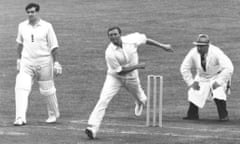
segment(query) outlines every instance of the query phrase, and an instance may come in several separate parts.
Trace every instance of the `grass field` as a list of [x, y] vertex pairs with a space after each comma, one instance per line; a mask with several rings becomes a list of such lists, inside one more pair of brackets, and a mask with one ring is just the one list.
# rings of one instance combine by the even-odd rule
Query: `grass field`
[[[34, 85], [29, 105], [28, 116], [28, 124], [23, 127], [16, 127], [12, 125], [15, 116], [14, 89], [16, 70], [16, 36], [18, 23], [26, 19], [24, 8], [31, 0], [0, 0], [0, 7], [0, 101], [0, 144], [7, 144], [89, 144], [114, 144], [133, 143], [144, 144], [148, 143], [165, 144], [171, 143], [184, 144], [223, 144], [240, 143], [240, 112], [239, 83], [240, 79], [239, 56], [240, 51], [239, 46], [240, 35], [239, 30], [239, 12], [240, 2], [236, 0], [225, 1], [221, 0], [134, 0], [57, 0], [37, 0], [41, 6], [40, 14], [42, 18], [52, 23], [57, 34], [60, 46], [60, 61], [63, 66], [63, 76], [56, 78], [56, 84], [61, 114], [58, 124], [48, 125], [44, 123], [47, 116], [46, 108], [43, 98], [39, 93], [38, 86]], [[164, 76], [163, 128], [145, 127], [145, 113], [139, 118], [134, 116], [134, 100], [124, 89], [111, 101], [97, 139], [93, 141], [88, 139], [83, 132], [87, 124], [88, 117], [96, 103], [105, 78], [106, 67], [104, 57], [104, 52], [108, 42], [106, 34], [107, 27], [119, 25], [125, 34], [132, 32], [143, 32], [149, 37], [164, 43], [169, 43], [173, 45], [175, 53], [168, 53], [162, 50], [147, 46], [141, 46], [139, 49], [140, 61], [148, 64], [145, 70], [140, 70], [140, 78], [145, 91], [147, 83], [147, 74], [160, 74]], [[205, 108], [200, 110], [200, 121], [183, 121], [182, 118], [186, 113], [188, 107], [186, 86], [181, 77], [179, 71], [181, 62], [199, 33], [208, 33], [213, 43], [222, 48], [232, 60], [235, 66], [235, 71], [232, 81], [232, 94], [228, 100], [228, 108], [231, 121], [224, 123], [217, 122], [218, 117], [215, 104], [211, 102], [207, 103]]]

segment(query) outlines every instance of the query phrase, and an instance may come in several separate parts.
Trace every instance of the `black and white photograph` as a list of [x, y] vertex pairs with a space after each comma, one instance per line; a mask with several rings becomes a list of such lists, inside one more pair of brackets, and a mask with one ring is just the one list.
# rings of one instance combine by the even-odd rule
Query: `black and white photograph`
[[236, 144], [240, 143], [240, 64], [240, 0], [79, 0], [0, 0], [0, 121], [0, 144]]

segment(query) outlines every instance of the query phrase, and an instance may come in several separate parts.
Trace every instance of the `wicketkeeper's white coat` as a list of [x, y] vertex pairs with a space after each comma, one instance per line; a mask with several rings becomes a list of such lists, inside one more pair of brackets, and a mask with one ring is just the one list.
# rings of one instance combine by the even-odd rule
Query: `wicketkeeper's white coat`
[[[192, 88], [189, 89], [188, 94], [188, 100], [200, 108], [203, 108], [207, 99], [209, 98], [212, 99], [216, 98], [222, 100], [227, 100], [227, 96], [226, 92], [228, 83], [231, 81], [231, 77], [233, 73], [234, 69], [233, 65], [231, 61], [227, 55], [225, 55], [223, 51], [219, 48], [211, 44], [210, 44], [208, 52], [206, 58], [206, 71], [204, 71], [201, 65], [201, 60], [199, 52], [197, 51], [197, 47], [192, 48], [183, 61], [180, 68], [180, 71], [184, 80], [187, 84], [189, 86], [190, 86], [195, 82], [193, 81], [198, 81], [200, 86], [200, 90], [195, 90]], [[214, 90], [212, 87], [212, 83], [216, 82], [221, 85], [220, 86]], [[191, 71], [192, 68], [196, 68], [196, 74], [194, 77]]]

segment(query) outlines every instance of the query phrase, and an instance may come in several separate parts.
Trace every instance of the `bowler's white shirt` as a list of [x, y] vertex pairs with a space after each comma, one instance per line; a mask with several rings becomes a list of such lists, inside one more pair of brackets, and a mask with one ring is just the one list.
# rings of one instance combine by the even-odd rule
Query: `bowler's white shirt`
[[51, 52], [53, 48], [57, 48], [58, 47], [58, 43], [56, 35], [53, 28], [51, 24], [43, 20], [41, 20], [36, 24], [33, 27], [29, 22], [29, 20], [24, 20], [26, 21], [21, 22], [18, 27], [18, 32], [16, 40], [17, 42], [18, 43], [23, 45], [22, 55], [21, 60], [25, 61], [27, 63], [35, 65], [36, 64], [42, 64], [51, 59]]
[[196, 68], [196, 77], [200, 80], [204, 81], [216, 77], [216, 81], [221, 85], [225, 83], [230, 80], [234, 69], [233, 65], [230, 59], [224, 53], [221, 49], [211, 44], [210, 44], [208, 52], [206, 56], [206, 71], [204, 71], [201, 65], [201, 60], [199, 52], [197, 51], [197, 47], [192, 48], [186, 56], [182, 63], [180, 70], [183, 77], [183, 78], [189, 87], [194, 81], [194, 78], [191, 71], [191, 68]]
[[121, 37], [122, 41], [122, 48], [120, 47], [118, 47], [112, 43], [109, 44], [107, 48], [105, 53], [105, 57], [108, 69], [108, 74], [110, 74], [121, 77], [128, 78], [137, 77], [138, 75], [138, 71], [136, 70], [133, 71], [124, 76], [119, 76], [118, 74], [121, 70], [122, 72], [122, 67], [135, 65], [138, 64], [138, 56], [137, 49], [141, 44], [145, 44], [147, 40], [147, 38], [145, 34], [137, 33], [138, 32], [134, 33], [124, 36]]

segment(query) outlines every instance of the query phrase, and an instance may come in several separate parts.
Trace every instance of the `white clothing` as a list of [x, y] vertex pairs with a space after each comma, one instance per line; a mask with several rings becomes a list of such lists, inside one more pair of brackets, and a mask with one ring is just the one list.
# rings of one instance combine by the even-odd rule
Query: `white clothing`
[[147, 39], [146, 35], [138, 33], [134, 33], [121, 37], [122, 39], [122, 48], [118, 47], [115, 45], [111, 43], [109, 45], [106, 50], [105, 55], [105, 57], [108, 69], [108, 74], [111, 74], [118, 77], [125, 78], [134, 78], [138, 77], [138, 70], [135, 70], [123, 76], [119, 76], [117, 73], [121, 71], [123, 66], [130, 66], [138, 64], [138, 59], [139, 61], [137, 50], [138, 46], [139, 46], [146, 43]]
[[[227, 96], [225, 92], [228, 81], [230, 81], [234, 70], [233, 65], [231, 61], [224, 53], [221, 49], [211, 44], [209, 46], [208, 52], [206, 56], [206, 71], [204, 71], [201, 65], [201, 60], [199, 52], [197, 51], [197, 47], [192, 48], [183, 61], [181, 66], [180, 71], [184, 80], [187, 84], [189, 86], [190, 86], [195, 82], [193, 81], [198, 81], [200, 86], [200, 90], [194, 90], [190, 87], [188, 94], [188, 100], [196, 105], [201, 108], [203, 107], [206, 101], [209, 96], [212, 96], [212, 98], [218, 98], [216, 99], [226, 100]], [[213, 90], [212, 86], [214, 82], [217, 82], [221, 86]], [[191, 71], [191, 67], [196, 69], [196, 74], [194, 77]]]
[[[52, 63], [42, 65], [34, 66], [26, 64], [21, 64], [20, 70], [18, 74], [17, 75], [15, 88], [16, 114], [16, 119], [20, 117], [21, 118], [26, 122], [26, 114], [28, 106], [28, 98], [31, 91], [34, 80], [34, 79], [38, 80], [40, 93], [45, 96], [46, 102], [47, 102], [48, 112], [49, 117], [55, 115], [53, 116], [59, 117], [59, 112], [57, 99], [56, 94], [56, 89], [53, 80], [53, 68]], [[40, 78], [45, 80], [39, 80]], [[42, 91], [46, 91], [45, 93]], [[51, 83], [50, 85], [48, 84]]]
[[16, 39], [17, 43], [22, 44], [23, 46], [21, 61], [25, 61], [23, 62], [26, 63], [33, 65], [34, 64], [40, 64], [48, 62], [51, 58], [51, 52], [53, 48], [58, 48], [58, 42], [55, 33], [51, 24], [45, 21], [40, 19], [38, 23], [33, 26], [29, 23], [29, 20], [24, 21], [19, 24], [17, 37]]
[[[206, 102], [206, 100], [211, 100], [217, 98], [215, 99], [223, 100], [227, 101], [227, 96], [226, 92], [227, 88], [227, 83], [225, 83], [219, 87], [215, 89], [212, 88], [213, 83], [217, 80], [214, 80], [217, 78], [213, 77], [207, 81], [199, 81], [200, 90], [195, 90], [192, 88], [189, 89], [188, 94], [188, 101], [189, 101], [193, 103], [200, 108], [203, 108]], [[196, 77], [195, 81], [198, 81]]]
[[39, 82], [39, 86], [41, 94], [44, 95], [47, 102], [48, 110], [49, 117], [53, 115], [59, 116], [59, 112], [58, 107], [55, 86], [53, 80], [53, 61], [51, 52], [54, 48], [58, 48], [58, 42], [55, 33], [51, 24], [41, 19], [37, 24], [33, 26], [27, 20], [19, 24], [17, 37], [16, 42], [23, 45], [21, 56], [19, 73], [17, 75], [15, 89], [16, 114], [16, 119], [21, 118], [26, 122], [26, 114], [28, 106], [28, 99], [34, 79], [35, 79]]
[[123, 66], [130, 66], [138, 64], [138, 58], [137, 49], [139, 45], [146, 43], [147, 39], [145, 35], [143, 34], [138, 33], [134, 33], [129, 35], [121, 37], [122, 39], [123, 45], [122, 43], [122, 48], [116, 46], [111, 43], [109, 45], [106, 50], [105, 56], [108, 69], [106, 79], [100, 95], [100, 97], [94, 109], [89, 118], [88, 124], [92, 126], [95, 130], [97, 132], [100, 126], [102, 120], [105, 114], [106, 109], [108, 105], [111, 100], [117, 93], [121, 87], [125, 87], [134, 97], [138, 102], [145, 102], [147, 98], [140, 84], [140, 82], [137, 70], [135, 70], [125, 75], [120, 75], [117, 73], [121, 72]]
[[93, 111], [90, 116], [88, 123], [88, 124], [93, 126], [97, 128], [98, 129], [105, 114], [106, 108], [107, 108], [109, 103], [116, 94], [117, 94], [121, 87], [123, 87], [127, 89], [132, 95], [135, 99], [141, 101], [141, 102], [146, 101], [147, 98], [140, 84], [140, 83], [139, 79], [123, 79], [115, 77], [111, 75], [107, 75], [106, 78], [104, 85], [101, 92], [100, 97]]

